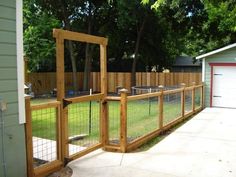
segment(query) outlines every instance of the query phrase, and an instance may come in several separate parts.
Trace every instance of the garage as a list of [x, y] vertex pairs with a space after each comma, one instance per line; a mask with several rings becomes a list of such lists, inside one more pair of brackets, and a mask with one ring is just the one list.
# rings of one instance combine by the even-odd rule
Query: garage
[[205, 107], [214, 107], [231, 108], [236, 109], [236, 43], [229, 45], [224, 47], [196, 57], [197, 59], [202, 61], [202, 82], [204, 82], [205, 88], [204, 95], [205, 95], [204, 99]]
[[212, 107], [219, 107], [236, 108], [236, 67], [234, 66], [215, 66], [213, 67], [213, 71], [212, 94]]

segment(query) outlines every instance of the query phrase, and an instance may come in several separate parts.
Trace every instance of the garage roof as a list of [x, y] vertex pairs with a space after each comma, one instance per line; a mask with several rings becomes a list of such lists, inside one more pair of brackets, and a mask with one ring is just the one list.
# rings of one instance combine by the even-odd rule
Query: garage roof
[[178, 56], [175, 60], [175, 64], [174, 62], [173, 66], [179, 66], [177, 67], [186, 66], [201, 66], [201, 64], [199, 60], [195, 61], [194, 61], [192, 57], [186, 56]]
[[196, 57], [196, 59], [199, 59], [207, 57], [215, 54], [226, 50], [230, 49], [234, 47], [236, 47], [236, 43], [229, 45], [219, 49], [212, 51], [202, 55]]

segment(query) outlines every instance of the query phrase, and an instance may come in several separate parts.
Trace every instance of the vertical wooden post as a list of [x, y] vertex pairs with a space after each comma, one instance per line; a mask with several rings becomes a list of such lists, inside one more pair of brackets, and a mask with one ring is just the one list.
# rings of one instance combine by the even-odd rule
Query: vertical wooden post
[[183, 88], [183, 89], [181, 93], [181, 117], [184, 118], [185, 112], [185, 87], [186, 87], [185, 83], [181, 83], [181, 88]]
[[108, 128], [109, 124], [108, 115], [108, 107], [107, 103], [105, 99], [107, 95], [107, 56], [106, 45], [102, 45], [101, 43], [100, 48], [100, 65], [101, 83], [100, 85], [101, 89], [101, 93], [105, 94], [104, 95], [104, 99], [102, 101], [101, 107], [100, 126], [101, 137], [101, 141], [103, 145], [103, 146], [107, 144], [108, 144], [109, 138]]
[[192, 82], [193, 89], [192, 92], [192, 112], [195, 112], [195, 87], [196, 83], [194, 82]]
[[101, 61], [100, 65], [101, 79], [101, 93], [103, 93], [105, 98], [107, 95], [107, 60], [106, 45], [100, 45], [100, 63]]
[[28, 67], [28, 59], [25, 55], [24, 58], [24, 80], [25, 78], [24, 82], [27, 83], [29, 82]]
[[122, 152], [126, 152], [127, 144], [127, 94], [128, 90], [126, 89], [121, 89], [120, 92], [121, 96], [120, 111], [120, 142], [121, 150]]
[[205, 106], [205, 84], [203, 81], [201, 89], [201, 108], [203, 109]]
[[30, 101], [30, 96], [26, 96], [28, 97], [25, 97], [25, 102], [26, 116], [25, 133], [26, 145], [27, 163], [27, 175], [28, 177], [32, 177], [34, 176], [33, 159], [33, 147], [32, 124], [31, 110]]
[[109, 144], [109, 123], [108, 114], [109, 116], [108, 111], [108, 104], [106, 100], [102, 100], [101, 103], [101, 111], [100, 126], [100, 141], [103, 145], [103, 147], [108, 144]]
[[158, 105], [159, 103], [158, 108], [159, 106], [159, 117], [158, 121], [159, 127], [161, 130], [163, 127], [163, 107], [164, 101], [163, 103], [164, 97], [164, 93], [163, 95], [164, 87], [165, 86], [161, 85], [159, 87], [161, 94], [159, 97]]
[[56, 139], [57, 143], [56, 141], [57, 145], [57, 159], [61, 161], [63, 161], [61, 147], [61, 130], [62, 132], [61, 127], [61, 121], [60, 123], [61, 117], [60, 119], [61, 115], [61, 104], [59, 105], [57, 105], [56, 110]]
[[65, 163], [65, 157], [66, 159], [69, 155], [68, 145], [67, 141], [68, 137], [68, 107], [64, 108], [63, 104], [63, 100], [65, 96], [65, 83], [64, 64], [64, 39], [62, 38], [62, 34], [59, 32], [58, 31], [56, 38], [56, 55], [57, 61], [56, 59], [57, 77], [57, 100], [61, 102], [60, 111], [60, 117], [61, 141], [61, 157], [63, 162]]

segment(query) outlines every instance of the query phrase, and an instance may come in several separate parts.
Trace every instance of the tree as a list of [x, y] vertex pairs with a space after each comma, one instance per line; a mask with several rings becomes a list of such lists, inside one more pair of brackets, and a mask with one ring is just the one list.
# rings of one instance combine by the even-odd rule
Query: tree
[[[221, 0], [218, 1], [214, 0], [207, 0], [203, 1], [199, 0], [195, 1], [185, 0], [157, 0], [151, 7], [156, 10], [160, 10], [163, 6], [167, 6], [171, 11], [177, 11], [172, 15], [177, 21], [186, 23], [187, 30], [181, 34], [185, 46], [183, 49], [184, 53], [191, 55], [197, 55], [201, 52], [206, 52], [223, 46], [231, 43], [236, 40], [236, 1], [234, 0], [225, 1]], [[142, 0], [142, 3], [146, 4], [150, 0]]]
[[[131, 55], [133, 59], [131, 73], [132, 71], [131, 80], [131, 84], [133, 87], [136, 83], [136, 70], [137, 60], [139, 55], [139, 51], [141, 43], [141, 39], [142, 39], [146, 24], [151, 14], [153, 13], [149, 7], [146, 7], [141, 5], [139, 0], [129, 1], [129, 2], [125, 0], [121, 0], [117, 1], [117, 8], [119, 9], [118, 16], [118, 24], [119, 28], [124, 29], [126, 29], [122, 31], [130, 32], [134, 34], [127, 36], [127, 40], [125, 42], [129, 44], [130, 45], [134, 45], [134, 49], [132, 53], [128, 54]], [[135, 35], [135, 39], [129, 38], [133, 35], [134, 37]]]
[[60, 27], [60, 23], [54, 16], [50, 15], [47, 14], [40, 10], [38, 6], [35, 6], [35, 5], [34, 1], [26, 0], [24, 2], [24, 7], [23, 11], [24, 15], [24, 47], [25, 55], [30, 59], [29, 62], [29, 70], [33, 72], [38, 71], [55, 71], [55, 43], [52, 37], [51, 33], [51, 29]]
[[[73, 22], [74, 21], [79, 18], [81, 18], [80, 16], [82, 12], [80, 7], [86, 4], [82, 1], [76, 1], [72, 0], [66, 1], [62, 0], [56, 1], [58, 0], [38, 0], [36, 4], [40, 6], [42, 10], [49, 14], [51, 14], [54, 16], [61, 22], [62, 26], [65, 30], [73, 30], [72, 26]], [[71, 61], [73, 76], [73, 86], [75, 93], [78, 91], [77, 74], [76, 60], [77, 54], [75, 51], [74, 45], [72, 41], [66, 41], [65, 46], [68, 49]]]

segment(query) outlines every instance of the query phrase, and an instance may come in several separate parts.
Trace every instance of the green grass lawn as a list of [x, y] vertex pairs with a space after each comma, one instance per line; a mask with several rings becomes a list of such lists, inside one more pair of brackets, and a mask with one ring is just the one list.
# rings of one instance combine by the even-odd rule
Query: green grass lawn
[[[69, 136], [74, 136], [83, 135], [85, 138], [78, 140], [74, 141], [73, 144], [77, 144], [83, 146], [89, 146], [98, 142], [100, 137], [99, 130], [100, 105], [99, 102], [94, 101], [92, 102], [85, 102], [73, 104], [69, 105], [68, 110], [68, 124]], [[144, 100], [130, 101], [128, 102], [127, 111], [127, 132], [128, 140], [131, 141], [138, 137], [142, 136], [155, 130], [159, 128], [159, 123], [158, 119], [159, 113], [158, 102], [154, 99], [142, 99]], [[52, 108], [45, 109], [32, 112], [32, 116], [33, 136], [49, 139], [56, 140], [56, 110]], [[120, 142], [119, 141], [120, 127], [120, 103], [116, 101], [108, 101], [109, 111], [109, 134], [110, 140], [116, 143]], [[170, 100], [165, 99], [164, 104], [164, 125], [165, 125], [174, 120], [181, 115], [180, 97], [177, 97]], [[32, 104], [38, 104], [43, 102], [46, 100], [32, 100]], [[196, 98], [195, 102], [199, 101]]]

